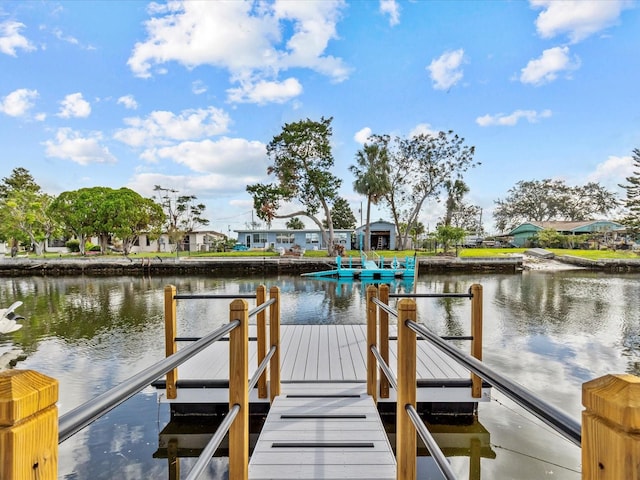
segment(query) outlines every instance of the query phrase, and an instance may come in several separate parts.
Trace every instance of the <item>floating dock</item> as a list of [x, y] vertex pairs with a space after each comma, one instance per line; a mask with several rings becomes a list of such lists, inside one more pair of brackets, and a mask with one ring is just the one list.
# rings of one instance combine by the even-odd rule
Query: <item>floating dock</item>
[[349, 257], [349, 266], [342, 266], [342, 257], [336, 257], [336, 269], [305, 273], [301, 276], [318, 277], [359, 278], [370, 279], [413, 278], [415, 273], [415, 257], [408, 257], [402, 262], [395, 257], [387, 267], [385, 264], [384, 258], [380, 258], [376, 261], [369, 259], [362, 253], [359, 266], [353, 266], [353, 257]]
[[[317, 383], [360, 384], [365, 388], [366, 380], [366, 325], [354, 324], [350, 325], [281, 325], [281, 377], [282, 389], [286, 392], [288, 385]], [[490, 401], [490, 387], [485, 384], [481, 398], [472, 398], [470, 372], [425, 340], [417, 343], [417, 401], [428, 412], [447, 414], [473, 414], [475, 403]], [[160, 380], [153, 384], [158, 390], [160, 401], [172, 404], [172, 411], [180, 414], [203, 413], [209, 406], [213, 412], [216, 405], [228, 407], [229, 395], [228, 389], [229, 363], [228, 342], [216, 342], [184, 363], [178, 370], [177, 399], [167, 399], [165, 393], [165, 380]], [[389, 353], [390, 367], [396, 374], [397, 356], [396, 326], [391, 325], [390, 330]], [[250, 377], [255, 371], [258, 365], [256, 343], [250, 340], [249, 349]], [[258, 398], [257, 388], [250, 393], [250, 404], [268, 406], [269, 398]], [[395, 405], [396, 391], [390, 388], [389, 398], [378, 398], [378, 404], [390, 403]], [[256, 336], [255, 326], [251, 326], [249, 334], [252, 339]]]

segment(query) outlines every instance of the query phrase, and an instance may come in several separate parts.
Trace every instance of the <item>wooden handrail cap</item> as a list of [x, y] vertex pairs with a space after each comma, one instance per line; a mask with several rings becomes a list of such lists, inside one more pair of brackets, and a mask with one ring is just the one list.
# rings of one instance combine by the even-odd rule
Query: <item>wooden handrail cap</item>
[[625, 431], [640, 431], [640, 377], [628, 374], [608, 374], [583, 384], [582, 395], [582, 402], [587, 412], [598, 416], [616, 425]]
[[12, 426], [24, 419], [50, 406], [55, 405], [58, 400], [58, 381], [52, 378], [32, 370], [20, 370], [12, 369], [0, 372], [0, 427]]

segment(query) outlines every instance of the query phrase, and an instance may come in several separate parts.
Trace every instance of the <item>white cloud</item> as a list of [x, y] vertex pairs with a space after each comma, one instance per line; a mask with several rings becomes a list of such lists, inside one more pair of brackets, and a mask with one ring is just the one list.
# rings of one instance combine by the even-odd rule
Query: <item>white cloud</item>
[[201, 80], [197, 80], [193, 82], [192, 83], [192, 93], [199, 95], [205, 93], [207, 90], [207, 86]]
[[193, 109], [185, 110], [176, 115], [172, 112], [166, 111], [155, 111], [145, 118], [135, 117], [124, 119], [125, 124], [129, 127], [120, 130], [115, 133], [114, 138], [130, 146], [149, 148], [160, 145], [169, 145], [176, 141], [192, 140], [214, 135], [219, 135], [227, 132], [230, 123], [230, 119], [226, 112], [220, 109], [211, 107], [204, 109]]
[[605, 161], [597, 165], [595, 170], [587, 176], [587, 181], [600, 183], [609, 188], [615, 189], [619, 189], [618, 185], [626, 183], [626, 178], [634, 174], [634, 164], [632, 156], [625, 156], [621, 157], [615, 156], [609, 156]]
[[530, 123], [537, 123], [540, 119], [552, 117], [552, 111], [547, 109], [540, 112], [533, 110], [517, 110], [508, 115], [503, 114], [491, 115], [488, 114], [477, 118], [476, 123], [480, 126], [484, 127], [489, 126], [514, 126], [518, 123], [520, 119], [525, 119]]
[[[209, 196], [219, 196], [224, 194], [237, 195], [238, 191], [244, 192], [247, 185], [256, 183], [265, 180], [263, 176], [256, 175], [245, 171], [237, 175], [222, 175], [214, 173], [203, 175], [168, 175], [157, 173], [138, 173], [129, 181], [127, 186], [142, 195], [149, 196], [154, 195], [154, 185], [169, 186], [181, 192], [188, 192], [197, 196], [200, 201]], [[206, 212], [214, 215], [222, 213], [217, 211]]]
[[459, 50], [445, 52], [438, 58], [433, 60], [427, 68], [430, 72], [430, 76], [434, 83], [434, 88], [438, 90], [447, 90], [459, 82], [463, 77], [463, 73], [460, 67], [464, 60], [464, 49], [457, 49]]
[[74, 93], [66, 96], [63, 101], [60, 102], [61, 108], [57, 116], [64, 118], [85, 118], [89, 116], [91, 112], [91, 106], [83, 97], [81, 93]]
[[133, 96], [134, 95], [126, 95], [118, 98], [117, 103], [118, 104], [122, 104], [125, 108], [135, 110], [138, 108], [138, 104]]
[[25, 37], [20, 32], [21, 29], [25, 27], [25, 25], [19, 22], [10, 20], [0, 23], [0, 52], [15, 57], [17, 49], [22, 49], [26, 51], [30, 51], [35, 50], [35, 46]]
[[440, 132], [432, 129], [430, 125], [422, 123], [415, 126], [409, 133], [409, 138], [415, 137], [419, 135], [436, 135]]
[[18, 117], [25, 116], [34, 105], [33, 101], [37, 98], [39, 94], [37, 90], [22, 89], [18, 89], [5, 96], [0, 103], [0, 112], [13, 117]]
[[539, 35], [544, 38], [552, 38], [560, 34], [566, 33], [572, 43], [576, 43], [592, 35], [617, 23], [621, 13], [625, 8], [633, 7], [633, 2], [626, 0], [587, 1], [563, 0], [530, 0], [530, 4], [535, 8], [543, 9], [536, 20], [536, 25]]
[[[146, 22], [147, 39], [136, 44], [128, 61], [129, 66], [135, 75], [148, 78], [173, 60], [190, 69], [200, 65], [211, 65], [228, 70], [232, 82], [247, 82], [251, 85], [290, 84], [292, 79], [282, 82], [278, 78], [281, 71], [291, 68], [307, 68], [321, 73], [336, 81], [347, 79], [349, 71], [342, 60], [325, 54], [329, 41], [337, 38], [336, 27], [344, 2], [340, 0], [313, 2], [277, 1], [270, 3], [238, 2], [172, 2], [163, 7], [154, 4], [149, 10], [153, 17]], [[242, 84], [239, 89], [231, 89], [230, 93], [243, 101], [250, 101], [254, 96], [245, 94]], [[269, 96], [256, 95], [257, 101], [265, 101]], [[275, 101], [281, 101], [281, 95], [274, 95]], [[283, 38], [286, 32], [291, 32], [288, 38]]]
[[158, 149], [156, 155], [160, 158], [170, 159], [179, 164], [185, 165], [195, 172], [223, 174], [232, 174], [244, 172], [254, 172], [266, 175], [268, 163], [265, 145], [258, 141], [249, 141], [244, 139], [224, 137], [216, 141], [206, 139], [200, 142], [183, 142], [177, 145]]
[[93, 132], [86, 136], [82, 136], [80, 132], [74, 131], [69, 128], [62, 128], [57, 131], [55, 139], [44, 142], [47, 157], [53, 157], [70, 160], [81, 165], [109, 163], [115, 163], [116, 159], [109, 151], [107, 147], [102, 146], [100, 142], [103, 140], [101, 132]]
[[289, 78], [282, 82], [260, 80], [256, 83], [245, 82], [238, 88], [234, 88], [227, 90], [229, 102], [237, 103], [255, 103], [261, 105], [269, 103], [284, 103], [290, 99], [300, 95], [303, 89], [298, 80], [294, 78]]
[[354, 136], [354, 140], [358, 143], [362, 145], [364, 145], [372, 134], [372, 132], [371, 128], [367, 127], [365, 127], [358, 131]]
[[580, 67], [580, 61], [576, 56], [572, 62], [569, 55], [569, 47], [564, 47], [555, 47], [544, 50], [540, 58], [529, 61], [526, 67], [521, 70], [520, 81], [526, 84], [531, 84], [538, 86], [554, 81], [560, 72], [570, 72]]
[[400, 23], [400, 7], [395, 0], [380, 0], [380, 12], [389, 16], [389, 23], [392, 27]]

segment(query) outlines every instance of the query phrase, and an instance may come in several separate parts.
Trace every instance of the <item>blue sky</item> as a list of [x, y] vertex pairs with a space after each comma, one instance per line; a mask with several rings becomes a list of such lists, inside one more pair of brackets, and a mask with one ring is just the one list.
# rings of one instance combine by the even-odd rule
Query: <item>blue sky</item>
[[[252, 204], [244, 186], [267, 180], [265, 146], [286, 122], [333, 116], [335, 173], [343, 178], [342, 195], [351, 203], [357, 219], [362, 198], [354, 193], [348, 167], [370, 133], [408, 136], [416, 132], [453, 130], [476, 148], [476, 160], [483, 163], [464, 177], [471, 190], [466, 201], [482, 207], [486, 229], [494, 231], [491, 213], [495, 202], [520, 180], [564, 179], [571, 186], [597, 181], [613, 190], [632, 172], [631, 151], [640, 147], [640, 12], [638, 2], [622, 0], [590, 1], [533, 0], [526, 1], [306, 1], [223, 2], [219, 1], [153, 3], [138, 1], [0, 1], [0, 177], [7, 177], [16, 166], [26, 168], [50, 195], [89, 186], [128, 187], [150, 197], [155, 184], [197, 196], [206, 206], [211, 228], [224, 233], [245, 227], [252, 219]], [[443, 206], [433, 201], [424, 207], [420, 220], [433, 229]], [[384, 209], [375, 212], [375, 218], [392, 219]]]

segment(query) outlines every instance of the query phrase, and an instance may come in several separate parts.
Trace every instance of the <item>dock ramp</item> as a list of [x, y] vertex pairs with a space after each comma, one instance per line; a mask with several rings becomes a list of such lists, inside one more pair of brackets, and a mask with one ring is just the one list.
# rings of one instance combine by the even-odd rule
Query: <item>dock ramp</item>
[[249, 480], [284, 479], [396, 479], [396, 461], [381, 419], [371, 396], [366, 394], [364, 385], [359, 383], [292, 383], [283, 385], [283, 394], [275, 398], [257, 442], [249, 464]]

